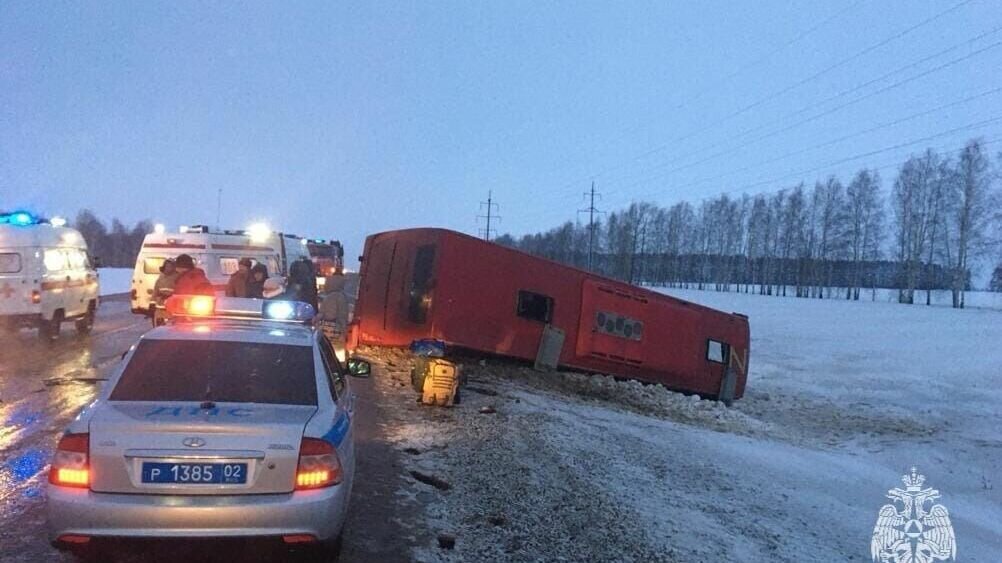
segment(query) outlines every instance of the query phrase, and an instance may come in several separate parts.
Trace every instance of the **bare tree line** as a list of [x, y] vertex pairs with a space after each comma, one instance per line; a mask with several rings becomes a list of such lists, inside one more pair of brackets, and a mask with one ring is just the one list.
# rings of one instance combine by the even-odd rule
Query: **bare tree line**
[[147, 220], [140, 221], [130, 228], [116, 218], [112, 220], [109, 228], [89, 210], [82, 210], [77, 215], [71, 225], [78, 230], [87, 242], [89, 253], [93, 256], [99, 258], [102, 266], [109, 267], [125, 267], [130, 268], [134, 266], [145, 236], [153, 230], [153, 224]]
[[931, 303], [931, 289], [950, 289], [954, 307], [964, 307], [964, 294], [971, 286], [971, 267], [981, 258], [997, 259], [1002, 269], [1002, 255], [991, 256], [999, 241], [1002, 222], [998, 184], [1002, 158], [993, 166], [980, 140], [970, 140], [957, 156], [941, 155], [931, 149], [905, 160], [886, 194], [877, 170], [862, 169], [846, 185], [834, 175], [807, 188], [803, 183], [771, 193], [733, 197], [726, 194], [697, 203], [679, 202], [667, 208], [643, 201], [609, 214], [605, 221], [592, 226], [569, 222], [545, 232], [516, 238], [505, 234], [496, 241], [528, 252], [584, 268], [588, 263], [590, 233], [595, 235], [593, 270], [632, 283], [744, 291], [811, 298], [841, 298], [858, 300], [863, 289], [888, 288], [897, 289], [900, 303], [915, 303], [917, 291], [926, 290], [925, 303]]

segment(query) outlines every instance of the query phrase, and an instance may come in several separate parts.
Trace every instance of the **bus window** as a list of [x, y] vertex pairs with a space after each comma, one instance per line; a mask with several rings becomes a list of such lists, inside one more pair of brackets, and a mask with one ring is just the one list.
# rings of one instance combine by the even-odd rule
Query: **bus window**
[[431, 304], [431, 290], [433, 283], [432, 279], [435, 253], [435, 245], [423, 245], [418, 247], [412, 273], [412, 282], [410, 288], [408, 314], [409, 320], [415, 323], [422, 324], [426, 321], [428, 311]]

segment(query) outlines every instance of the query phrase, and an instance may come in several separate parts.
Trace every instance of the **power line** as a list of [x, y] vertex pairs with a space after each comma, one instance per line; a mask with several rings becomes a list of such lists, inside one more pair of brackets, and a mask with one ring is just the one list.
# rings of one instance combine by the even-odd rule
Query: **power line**
[[[711, 91], [715, 90], [717, 86], [728, 81], [741, 74], [763, 63], [783, 50], [798, 42], [829, 23], [860, 5], [864, 0], [857, 1], [807, 29], [773, 50], [753, 61], [745, 64], [722, 78], [714, 82], [714, 86], [705, 88], [694, 95], [684, 100], [674, 109], [682, 109]], [[587, 177], [571, 181], [564, 185], [560, 189], [569, 188], [583, 181], [596, 178], [607, 173], [624, 168], [633, 162], [660, 151], [670, 144], [666, 144], [655, 148], [650, 151], [634, 157], [629, 161], [604, 169]], [[617, 140], [624, 137], [628, 133], [638, 129], [638, 124], [623, 131], [613, 138]]]
[[[793, 84], [766, 96], [720, 119], [692, 132], [674, 139], [647, 151], [630, 160], [627, 164], [661, 151], [668, 147], [691, 138], [710, 128], [715, 127], [783, 95], [832, 71], [904, 36], [974, 1], [972, 0], [962, 0], [962, 1], [919, 22], [899, 32], [845, 58]], [[611, 170], [606, 170], [593, 175], [593, 179]]]
[[[767, 183], [771, 183], [785, 179], [784, 177], [778, 177], [733, 189], [722, 191], [715, 195], [711, 196], [707, 196], [696, 200], [698, 202], [706, 201], [715, 197], [727, 194], [733, 194], [739, 191], [744, 191], [748, 188]], [[879, 171], [891, 168], [896, 168], [902, 166], [902, 162], [900, 158], [877, 166], [867, 166], [866, 169]], [[947, 150], [960, 151], [967, 145], [966, 144], [959, 147], [953, 144], [943, 145], [938, 146], [933, 150], [942, 151]], [[755, 193], [754, 195], [766, 195], [775, 194], [790, 188], [784, 187]], [[1002, 142], [1002, 137], [996, 137], [981, 143], [982, 146], [987, 146]]]
[[974, 1], [972, 0], [963, 0], [953, 6], [903, 30], [896, 34], [859, 51], [803, 79], [772, 94], [766, 96], [744, 107], [716, 122], [709, 125], [708, 128], [717, 125], [757, 107], [789, 92], [822, 76], [834, 70], [898, 39]]
[[[700, 179], [685, 185], [689, 187], [721, 177], [774, 162], [783, 158], [796, 155], [895, 125], [984, 97], [1002, 91], [1002, 87], [990, 89], [972, 96], [944, 104], [934, 108], [880, 124], [858, 132], [833, 139], [810, 147], [785, 154], [784, 156], [763, 161], [708, 178]], [[1000, 41], [924, 72], [904, 79], [863, 97], [867, 97], [875, 95], [902, 85], [930, 73], [975, 56], [988, 49], [1002, 45]], [[629, 196], [624, 190], [659, 178], [688, 167], [697, 163], [691, 163], [689, 165], [679, 166], [658, 174], [648, 176], [632, 183], [622, 186], [615, 190]], [[728, 153], [778, 133], [774, 132], [733, 147], [728, 151], [710, 155], [714, 157]], [[861, 101], [862, 97], [858, 97], [835, 109]], [[816, 117], [815, 116], [798, 123], [803, 123]], [[650, 192], [638, 194], [641, 198]], [[698, 163], [711, 159], [707, 157]], [[1002, 30], [1002, 25], [997, 29]]]
[[492, 233], [496, 234], [496, 230], [491, 227], [492, 220], [500, 221], [501, 217], [496, 214], [495, 210], [499, 210], [499, 205], [493, 202], [492, 194], [492, 190], [489, 190], [488, 197], [486, 202], [480, 202], [481, 210], [486, 206], [486, 215], [477, 215], [478, 219], [486, 219], [486, 228], [482, 229], [479, 229], [480, 234], [486, 241], [490, 241], [492, 237]]
[[[797, 116], [817, 107], [821, 106], [879, 82], [889, 77], [922, 64], [963, 47], [968, 46], [980, 40], [1002, 31], [1002, 26], [998, 26], [963, 42], [959, 43], [901, 67], [892, 70], [878, 77], [846, 90], [841, 91], [823, 100], [806, 106], [791, 114], [787, 118]], [[979, 52], [967, 55], [958, 60], [954, 60], [934, 68], [929, 72], [935, 72], [981, 53]], [[738, 134], [736, 137], [741, 137], [760, 130], [778, 121], [776, 120]], [[986, 50], [992, 48], [998, 44], [988, 46]], [[918, 77], [925, 77], [928, 73], [918, 75]]]
[[745, 65], [709, 86], [691, 96], [675, 107], [675, 109], [682, 109], [709, 92], [715, 90], [721, 85], [727, 82], [737, 76], [746, 72], [751, 69], [756, 67], [788, 47], [808, 36], [827, 24], [862, 4], [864, 0], [858, 0], [843, 9], [805, 30], [790, 40], [752, 62]]
[[[889, 77], [920, 65], [950, 52], [971, 44], [1002, 31], [1002, 26], [998, 26], [963, 42], [959, 43], [901, 67], [896, 68], [878, 77], [848, 89], [839, 92], [821, 101], [809, 104], [790, 114], [738, 133], [728, 140], [733, 141], [757, 132], [818, 107], [879, 82]], [[996, 43], [977, 51], [939, 65], [929, 70], [910, 77], [884, 88], [871, 93], [825, 112], [823, 116], [858, 102], [939, 71], [964, 61], [1000, 45]], [[716, 142], [705, 146], [690, 153], [676, 157], [649, 169], [653, 171], [679, 162], [690, 156], [722, 146], [726, 142]], [[815, 120], [814, 117], [794, 123], [790, 128]], [[739, 147], [748, 146], [744, 144]]]
[[[625, 187], [633, 187], [712, 160], [732, 153], [735, 151], [757, 143], [762, 140], [772, 137], [821, 118], [864, 100], [888, 91], [968, 59], [972, 58], [989, 50], [1002, 46], [1002, 40], [975, 51], [889, 85], [870, 93], [853, 99], [847, 102], [778, 129], [772, 130], [733, 147], [712, 154], [694, 162], [672, 168], [664, 172], [643, 179]], [[672, 163], [669, 162], [650, 170], [656, 170]]]
[[[815, 167], [800, 170], [777, 177], [744, 185], [733, 190], [727, 190], [719, 193], [732, 193], [783, 180], [793, 177], [799, 177], [852, 161], [918, 144], [976, 127], [1002, 122], [1002, 115], [993, 118], [944, 131], [908, 142], [896, 144], [891, 146], [850, 156], [825, 163]], [[675, 187], [676, 191], [695, 186], [692, 184], [688, 184], [680, 187]], [[646, 194], [640, 194], [640, 198], [651, 193]]]
[[966, 98], [945, 104], [920, 112], [888, 122], [883, 123], [851, 134], [846, 135], [794, 151], [789, 152], [767, 160], [762, 161], [715, 176], [695, 181], [692, 185], [718, 180], [734, 174], [746, 171], [814, 150], [828, 146], [903, 123], [921, 117], [939, 112], [946, 109], [960, 105], [994, 94], [1002, 92], [1002, 87], [997, 87]]
[[[693, 200], [693, 203], [700, 203], [718, 197], [746, 191], [750, 188], [765, 184], [774, 183], [785, 179], [791, 175], [787, 175], [768, 179], [728, 190], [721, 191], [711, 196], [707, 196]], [[875, 166], [867, 166], [866, 169], [876, 171], [885, 170], [891, 168], [899, 168], [902, 164], [901, 158], [898, 158], [893, 161], [889, 161], [883, 164]], [[932, 149], [939, 152], [948, 151], [959, 151], [963, 149], [967, 142], [960, 146], [952, 144], [941, 145]], [[791, 188], [787, 186], [780, 188], [752, 193], [753, 196], [763, 196], [775, 194]], [[984, 141], [980, 145], [987, 146], [1002, 143], [1002, 136], [998, 136]], [[819, 167], [807, 172], [811, 172], [823, 169], [823, 167]]]

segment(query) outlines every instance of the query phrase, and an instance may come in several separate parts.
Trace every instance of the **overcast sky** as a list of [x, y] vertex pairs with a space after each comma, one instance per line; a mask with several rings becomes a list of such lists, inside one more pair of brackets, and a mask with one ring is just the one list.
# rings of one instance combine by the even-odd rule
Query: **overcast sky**
[[845, 178], [862, 165], [881, 167], [885, 188], [893, 181], [895, 163], [927, 146], [953, 150], [971, 136], [983, 136], [994, 154], [1002, 144], [1002, 95], [1000, 91], [1002, 6], [993, 0], [935, 2], [537, 2], [281, 2], [218, 6], [200, 2], [58, 3], [0, 2], [0, 206], [73, 216], [82, 207], [130, 223], [146, 218], [169, 225], [215, 223], [217, 190], [222, 189], [222, 225], [235, 229], [257, 219], [302, 236], [341, 238], [354, 259], [366, 234], [400, 227], [436, 225], [476, 234], [478, 205], [492, 189], [503, 218], [500, 228], [517, 234], [540, 230], [574, 218], [592, 178], [604, 196], [599, 207], [613, 210], [639, 198], [666, 204], [733, 191], [769, 191], [836, 173]]

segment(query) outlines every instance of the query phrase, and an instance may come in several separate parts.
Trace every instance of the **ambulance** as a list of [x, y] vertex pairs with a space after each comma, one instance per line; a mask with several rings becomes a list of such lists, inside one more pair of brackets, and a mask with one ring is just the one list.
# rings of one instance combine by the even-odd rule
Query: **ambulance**
[[37, 328], [39, 337], [45, 340], [55, 340], [59, 335], [62, 322], [73, 321], [79, 334], [88, 334], [92, 328], [99, 301], [99, 278], [88, 254], [86, 242], [78, 231], [64, 226], [66, 222], [60, 219], [46, 220], [22, 211], [0, 214], [0, 330], [13, 331], [23, 328]]
[[256, 225], [244, 230], [231, 230], [213, 231], [202, 225], [180, 227], [177, 233], [169, 233], [160, 225], [156, 225], [155, 232], [146, 235], [136, 261], [131, 282], [131, 309], [132, 313], [153, 316], [156, 303], [154, 287], [164, 261], [186, 253], [195, 260], [196, 266], [204, 271], [215, 289], [217, 295], [224, 295], [229, 277], [239, 269], [239, 261], [243, 258], [250, 258], [255, 264], [262, 263], [267, 267], [272, 284], [281, 285], [288, 273], [289, 265], [300, 259], [310, 259], [306, 239], [290, 234], [271, 231], [267, 227]]

